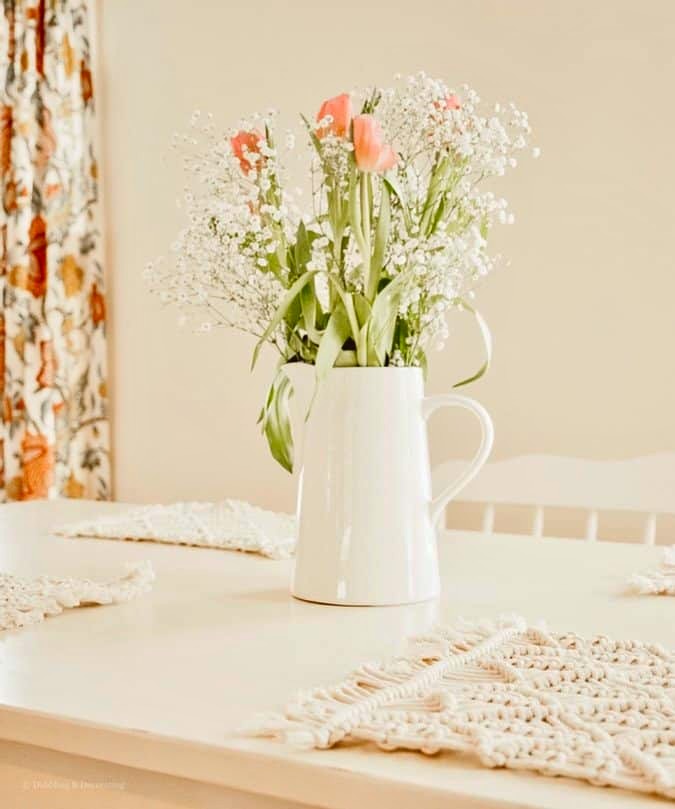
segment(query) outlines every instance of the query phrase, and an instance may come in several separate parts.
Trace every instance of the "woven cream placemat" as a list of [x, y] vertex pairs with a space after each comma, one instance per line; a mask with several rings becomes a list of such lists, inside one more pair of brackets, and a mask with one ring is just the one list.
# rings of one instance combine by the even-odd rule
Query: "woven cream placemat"
[[[294, 515], [269, 511], [240, 500], [228, 499], [218, 502], [179, 502], [171, 504], [133, 507], [121, 514], [103, 516], [56, 527], [54, 533], [70, 537], [147, 541], [248, 552], [274, 559], [293, 557], [296, 543], [297, 523]], [[661, 568], [633, 575], [628, 582], [630, 589], [635, 593], [675, 595], [675, 546], [665, 549]]]
[[153, 567], [148, 561], [128, 565], [125, 575], [106, 581], [96, 581], [78, 578], [59, 578], [44, 576], [33, 578], [22, 577], [0, 572], [0, 630], [15, 629], [40, 622], [45, 618], [61, 613], [64, 609], [96, 604], [100, 605], [122, 603], [150, 590], [154, 579]]
[[301, 694], [280, 714], [256, 717], [244, 731], [253, 735], [277, 737], [302, 748], [327, 748], [354, 741], [375, 743], [383, 750], [407, 749], [429, 754], [445, 751], [472, 753], [484, 766], [532, 770], [546, 775], [563, 776], [675, 798], [675, 654], [657, 645], [629, 640], [615, 640], [602, 636], [583, 638], [573, 633], [553, 634], [542, 628], [530, 626], [520, 617], [512, 617], [493, 622], [461, 623], [412, 640], [408, 654], [386, 662], [365, 664], [341, 682]]
[[57, 527], [55, 533], [66, 536], [148, 541], [249, 552], [272, 558], [289, 558], [293, 553], [296, 540], [296, 519], [291, 515], [264, 510], [244, 501], [229, 499], [217, 503], [199, 502], [180, 502], [172, 504], [135, 507], [120, 515], [110, 515]]
[[675, 545], [664, 549], [662, 560], [660, 567], [631, 577], [630, 583], [634, 591], [643, 594], [668, 595], [675, 595]]

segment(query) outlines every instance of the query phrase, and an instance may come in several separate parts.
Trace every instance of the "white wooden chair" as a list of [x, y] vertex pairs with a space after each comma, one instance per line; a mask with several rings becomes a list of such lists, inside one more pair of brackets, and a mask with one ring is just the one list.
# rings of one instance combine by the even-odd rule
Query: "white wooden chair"
[[[585, 537], [588, 542], [597, 541], [599, 514], [603, 511], [616, 511], [636, 512], [644, 516], [643, 543], [655, 544], [657, 515], [675, 515], [675, 453], [659, 453], [629, 460], [615, 461], [599, 461], [565, 457], [538, 455], [523, 456], [487, 464], [457, 498], [457, 501], [484, 504], [482, 530], [487, 533], [494, 533], [496, 509], [501, 505], [532, 506], [531, 534], [536, 537], [544, 536], [546, 508], [572, 508], [587, 511]], [[433, 471], [434, 492], [458, 476], [465, 465], [463, 461], [450, 461], [437, 467]]]

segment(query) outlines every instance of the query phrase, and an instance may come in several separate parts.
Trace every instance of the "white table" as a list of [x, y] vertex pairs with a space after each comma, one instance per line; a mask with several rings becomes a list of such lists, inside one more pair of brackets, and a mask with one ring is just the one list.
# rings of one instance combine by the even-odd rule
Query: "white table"
[[287, 595], [292, 564], [229, 552], [103, 540], [62, 539], [49, 534], [50, 526], [124, 508], [119, 505], [71, 501], [0, 506], [0, 570], [21, 574], [109, 576], [121, 570], [123, 561], [151, 559], [158, 576], [152, 593], [125, 605], [72, 610], [33, 627], [0, 636], [0, 806], [9, 809], [139, 807], [319, 807], [404, 809], [536, 807], [541, 809], [650, 807], [667, 801], [535, 775], [482, 769], [470, 758], [448, 755], [431, 758], [404, 752], [386, 754], [364, 746], [298, 753], [276, 742], [239, 737], [234, 730], [254, 713], [281, 708], [295, 691], [338, 680], [364, 660], [389, 656], [399, 650], [401, 640], [434, 622], [518, 612], [531, 621], [545, 618], [552, 628], [651, 640], [675, 646], [675, 599], [625, 595], [624, 580], [629, 573], [656, 563], [659, 550], [636, 545], [449, 533], [440, 543], [444, 593], [440, 603], [396, 608], [336, 608], [297, 602]]

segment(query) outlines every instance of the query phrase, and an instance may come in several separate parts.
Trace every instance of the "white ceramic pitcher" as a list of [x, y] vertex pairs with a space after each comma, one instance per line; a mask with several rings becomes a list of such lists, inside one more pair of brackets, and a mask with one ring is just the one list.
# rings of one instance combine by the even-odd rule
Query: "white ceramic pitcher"
[[[425, 398], [422, 370], [415, 368], [350, 368], [333, 368], [319, 388], [300, 442], [298, 497], [299, 534], [292, 594], [301, 600], [342, 605], [388, 605], [412, 603], [435, 598], [439, 593], [436, 528], [448, 502], [474, 477], [488, 458], [493, 442], [493, 426], [487, 411], [472, 399], [453, 393]], [[482, 435], [479, 450], [459, 479], [432, 498], [426, 420], [436, 409], [447, 406], [469, 408], [480, 420]], [[293, 363], [285, 368], [303, 400], [313, 385], [315, 367]]]

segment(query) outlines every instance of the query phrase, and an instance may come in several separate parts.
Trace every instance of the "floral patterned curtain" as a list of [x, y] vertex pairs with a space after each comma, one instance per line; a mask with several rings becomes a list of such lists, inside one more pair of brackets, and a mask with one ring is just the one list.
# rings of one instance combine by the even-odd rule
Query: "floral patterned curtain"
[[99, 257], [97, 164], [92, 145], [94, 111], [87, 0], [4, 0], [4, 13], [0, 19], [0, 181], [0, 403], [0, 502], [60, 496], [106, 498], [110, 495], [106, 378], [105, 311], [102, 268]]

